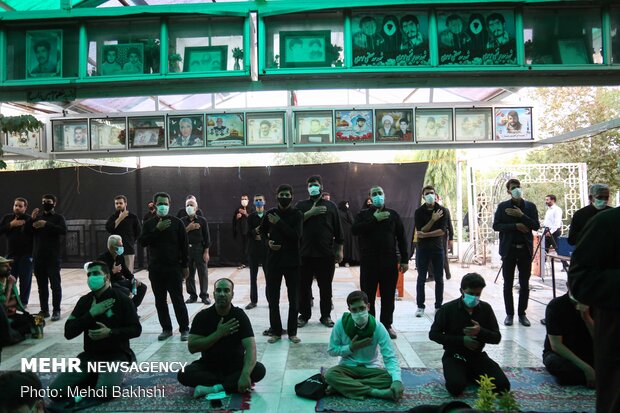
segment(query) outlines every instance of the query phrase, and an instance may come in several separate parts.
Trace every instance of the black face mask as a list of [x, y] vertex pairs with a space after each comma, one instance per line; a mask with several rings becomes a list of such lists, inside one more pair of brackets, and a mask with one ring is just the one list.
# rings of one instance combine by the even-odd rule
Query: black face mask
[[291, 203], [292, 202], [292, 198], [284, 198], [278, 197], [277, 199], [280, 206], [284, 207], [282, 208], [287, 208]]
[[44, 211], [48, 212], [54, 209], [54, 204], [50, 203], [42, 203]]

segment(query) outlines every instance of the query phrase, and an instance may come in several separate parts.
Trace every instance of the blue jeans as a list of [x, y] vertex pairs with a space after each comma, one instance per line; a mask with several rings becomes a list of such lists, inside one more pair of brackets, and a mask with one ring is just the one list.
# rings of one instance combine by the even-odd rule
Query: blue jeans
[[33, 261], [31, 256], [12, 256], [14, 257], [7, 257], [14, 260], [12, 265], [11, 272], [14, 277], [19, 280], [19, 293], [21, 301], [24, 306], [28, 304], [31, 290], [32, 279]]
[[443, 249], [439, 249], [432, 247], [422, 247], [418, 244], [416, 252], [416, 262], [418, 273], [416, 288], [417, 297], [416, 298], [417, 307], [425, 309], [425, 283], [430, 261], [432, 262], [433, 270], [433, 275], [435, 282], [435, 309], [440, 308], [443, 302], [443, 297], [444, 283], [443, 279], [444, 253]]

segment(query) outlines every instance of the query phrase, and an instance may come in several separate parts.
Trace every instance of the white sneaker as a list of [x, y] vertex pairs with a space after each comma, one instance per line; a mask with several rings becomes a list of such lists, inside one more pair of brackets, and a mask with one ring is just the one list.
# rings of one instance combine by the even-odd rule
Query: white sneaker
[[419, 318], [423, 316], [424, 314], [424, 309], [422, 308], [418, 308], [415, 314], [415, 316]]

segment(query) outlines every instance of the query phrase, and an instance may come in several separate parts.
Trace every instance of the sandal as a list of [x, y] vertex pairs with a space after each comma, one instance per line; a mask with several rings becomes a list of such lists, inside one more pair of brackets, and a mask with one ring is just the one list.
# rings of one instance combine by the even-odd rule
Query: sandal
[[289, 336], [289, 340], [293, 343], [296, 344], [301, 342], [301, 339], [299, 337], [295, 336], [291, 336], [290, 338]]
[[267, 341], [272, 344], [277, 342], [281, 340], [281, 336], [277, 335], [272, 335]]

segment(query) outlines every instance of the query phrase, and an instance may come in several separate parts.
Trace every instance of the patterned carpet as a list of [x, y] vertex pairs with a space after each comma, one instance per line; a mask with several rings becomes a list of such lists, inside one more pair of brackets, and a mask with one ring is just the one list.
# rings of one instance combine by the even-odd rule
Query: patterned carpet
[[[557, 385], [552, 377], [542, 368], [505, 368], [504, 371], [511, 383], [511, 388], [520, 407], [520, 411], [528, 411], [546, 413], [573, 412], [595, 413], [595, 391], [582, 386], [570, 386], [562, 387]], [[420, 405], [438, 405], [453, 400], [445, 388], [444, 383], [443, 372], [439, 369], [415, 368], [407, 368], [402, 370], [403, 383], [405, 387], [405, 393], [403, 399], [398, 403], [376, 399], [369, 399], [362, 401], [351, 400], [338, 396], [331, 396], [321, 399], [316, 406], [316, 412], [348, 412], [352, 413], [371, 412], [397, 412], [406, 411], [413, 407]], [[463, 396], [458, 399], [473, 406], [476, 396], [477, 388], [473, 386], [467, 388]]]
[[[183, 386], [177, 381], [176, 373], [166, 373], [162, 374], [135, 374], [126, 376], [122, 389], [133, 389], [135, 394], [125, 397], [120, 397], [107, 402], [94, 405], [88, 400], [84, 400], [74, 408], [70, 408], [58, 403], [51, 403], [47, 405], [51, 412], [66, 413], [72, 412], [95, 413], [130, 413], [139, 412], [143, 413], [182, 412], [229, 412], [249, 409], [250, 395], [233, 394], [221, 400], [221, 406], [213, 406], [211, 401], [191, 398], [194, 390]], [[156, 389], [161, 392], [153, 397], [140, 397], [135, 391], [139, 389]], [[44, 389], [51, 380], [51, 374], [41, 374], [40, 376]]]

